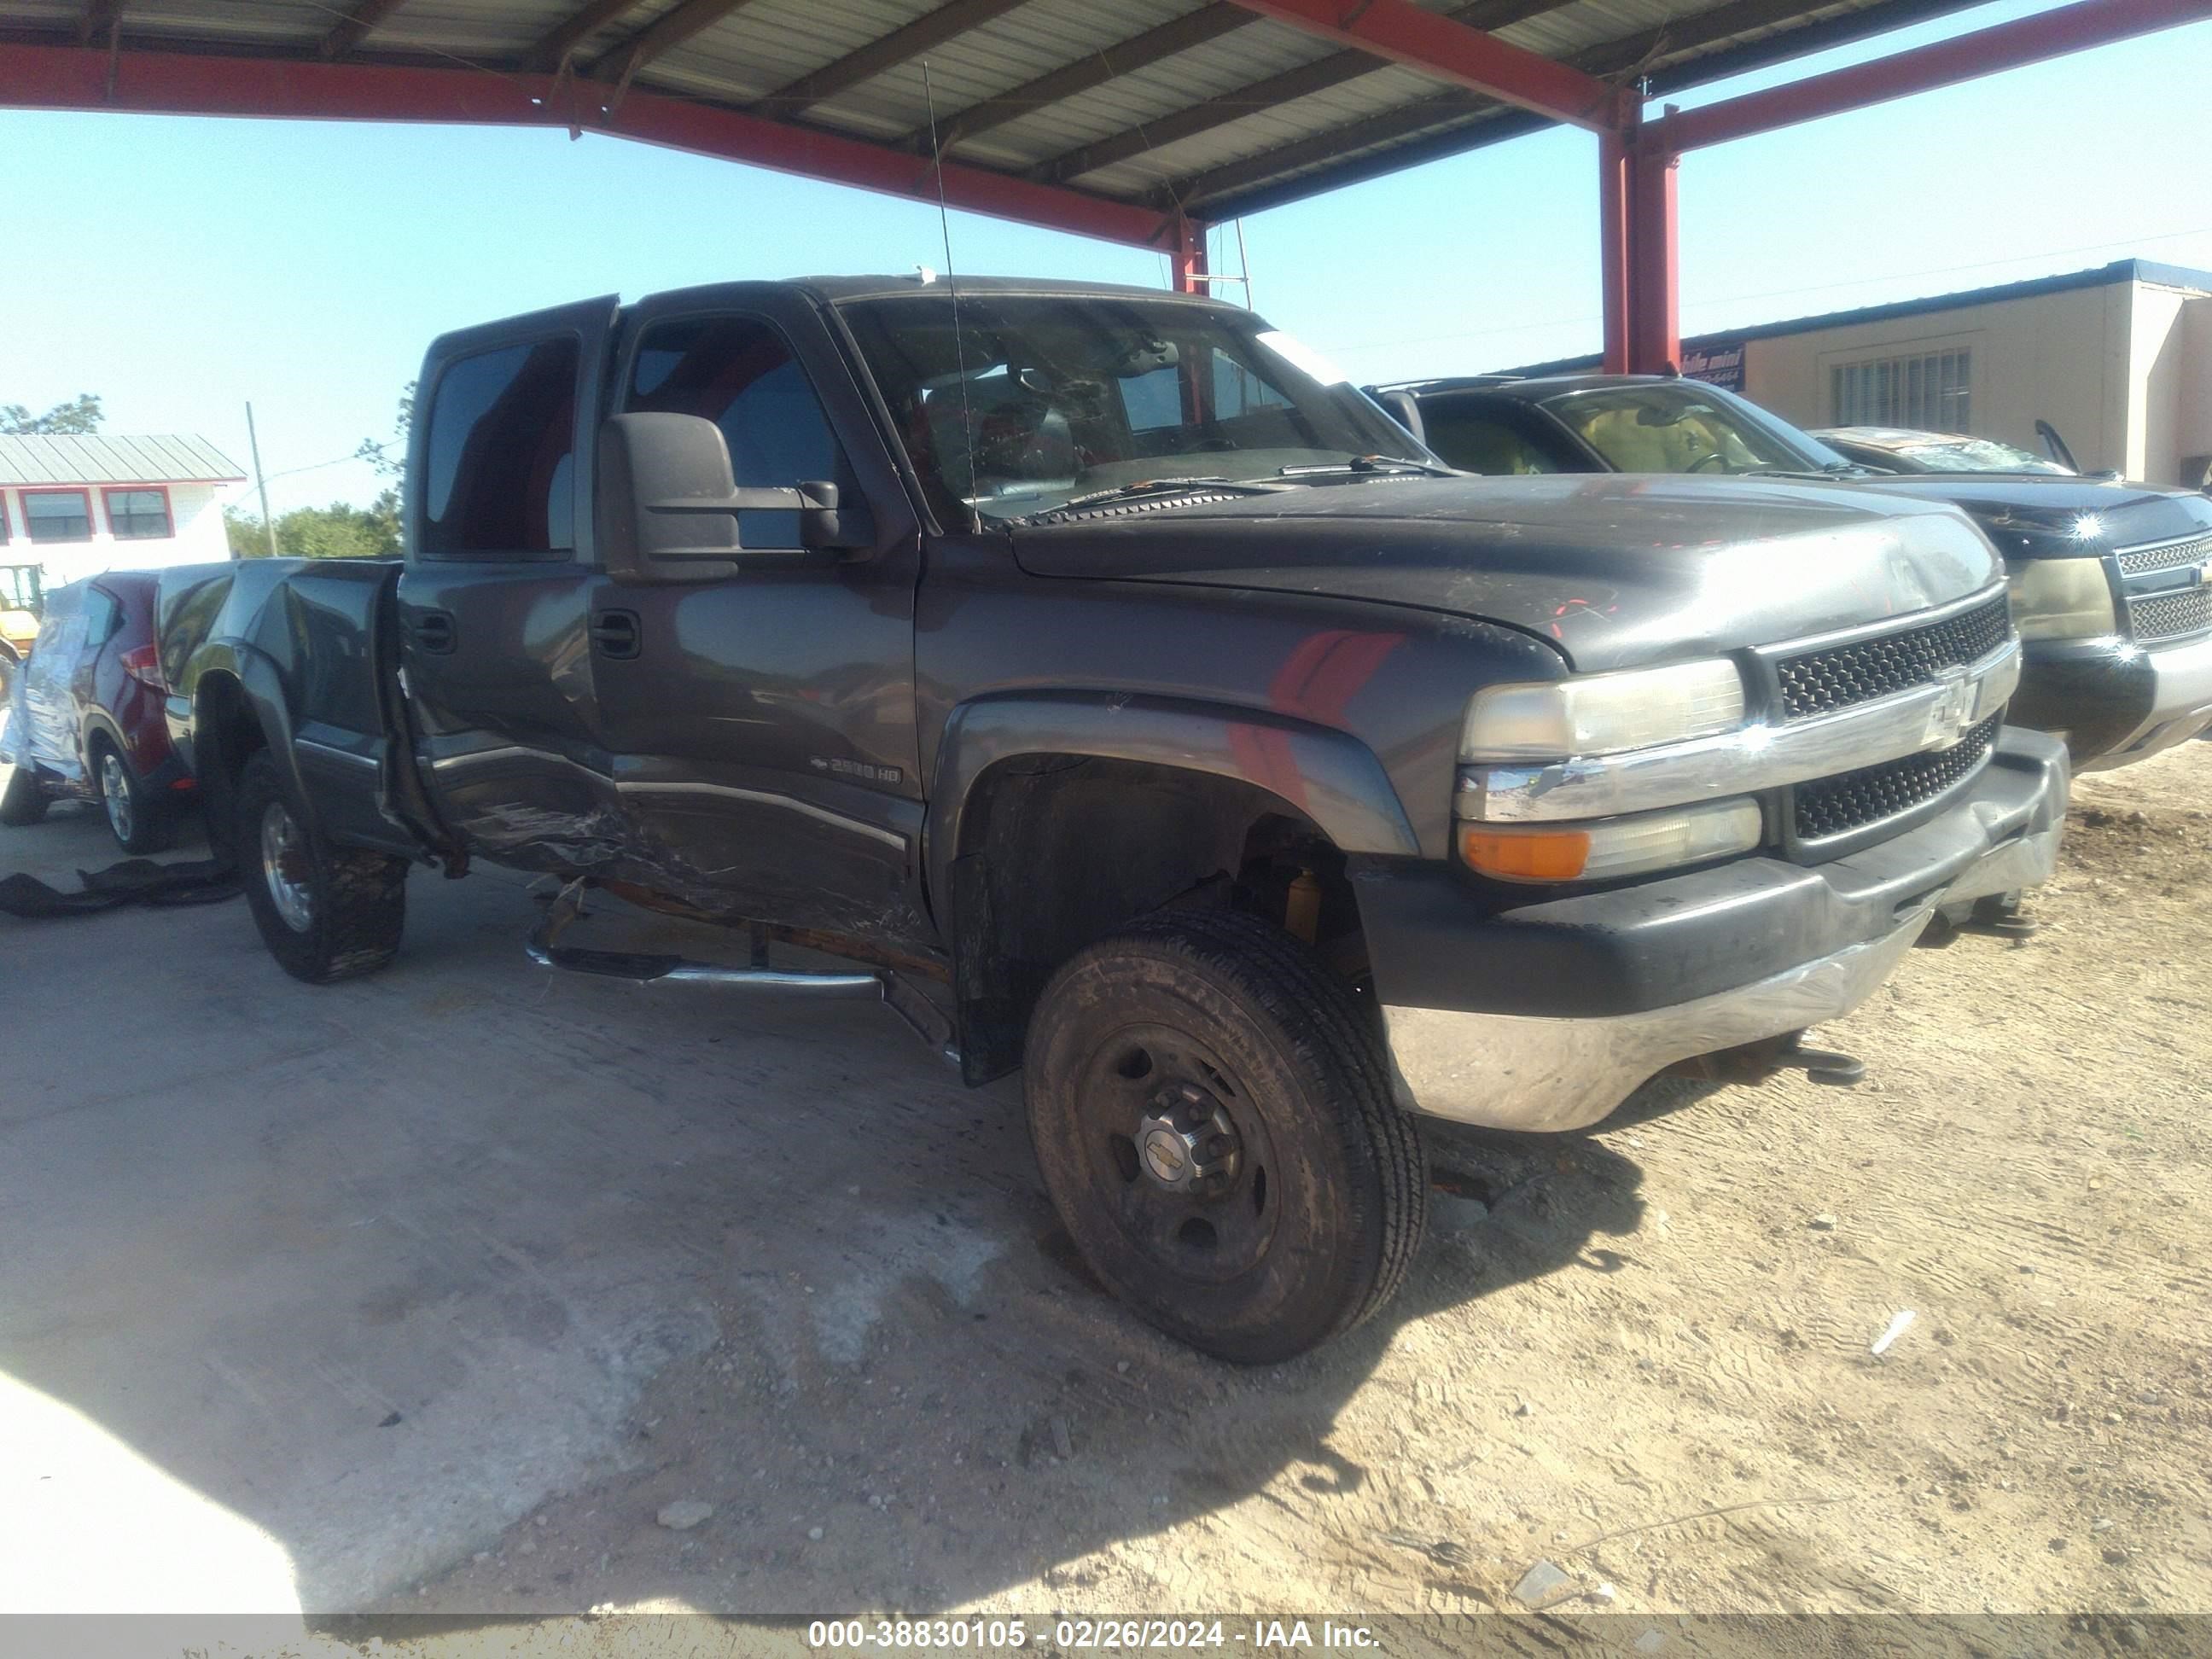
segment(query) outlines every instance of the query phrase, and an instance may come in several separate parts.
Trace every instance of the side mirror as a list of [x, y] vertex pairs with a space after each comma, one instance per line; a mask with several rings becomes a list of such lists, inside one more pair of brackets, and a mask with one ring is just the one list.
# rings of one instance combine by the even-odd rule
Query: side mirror
[[599, 545], [610, 570], [633, 579], [696, 578], [712, 573], [700, 565], [730, 566], [749, 556], [791, 555], [791, 548], [747, 550], [741, 538], [739, 514], [749, 511], [797, 512], [802, 549], [857, 552], [872, 546], [862, 514], [841, 507], [835, 483], [808, 482], [793, 488], [739, 488], [735, 485], [727, 446], [719, 428], [702, 416], [641, 411], [613, 416], [599, 428], [596, 496]]

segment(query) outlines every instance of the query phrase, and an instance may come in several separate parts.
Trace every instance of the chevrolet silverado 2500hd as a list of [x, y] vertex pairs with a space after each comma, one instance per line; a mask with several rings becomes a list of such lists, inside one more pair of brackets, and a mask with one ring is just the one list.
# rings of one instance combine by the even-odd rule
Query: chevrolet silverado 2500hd
[[[1796, 1041], [1877, 987], [1936, 908], [2041, 879], [2054, 861], [2068, 776], [2060, 744], [2002, 724], [2020, 659], [1996, 554], [1956, 509], [1790, 480], [1456, 476], [1295, 343], [1229, 305], [1122, 289], [923, 277], [738, 284], [556, 309], [446, 336], [428, 354], [407, 471], [404, 565], [249, 562], [166, 577], [162, 652], [172, 714], [274, 956], [310, 981], [380, 968], [398, 948], [410, 865], [491, 860], [563, 879], [532, 951], [551, 966], [882, 995], [981, 1082], [1020, 1069], [1044, 1185], [1097, 1277], [1156, 1323], [1212, 1352], [1249, 1362], [1290, 1356], [1354, 1323], [1389, 1297], [1419, 1243], [1427, 1185], [1418, 1115], [1548, 1131], [1592, 1124], [1662, 1068], [1718, 1057], [1726, 1076], [1850, 1066]], [[750, 934], [755, 967], [719, 969], [563, 943], [583, 884]], [[773, 966], [780, 940], [852, 959], [844, 973]]]

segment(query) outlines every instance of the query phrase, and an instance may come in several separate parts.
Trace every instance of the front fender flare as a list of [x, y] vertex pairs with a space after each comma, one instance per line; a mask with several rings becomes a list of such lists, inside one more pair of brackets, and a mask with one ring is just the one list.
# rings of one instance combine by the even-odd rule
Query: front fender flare
[[1024, 755], [1063, 754], [1142, 763], [1218, 776], [1262, 789], [1311, 818], [1342, 853], [1418, 858], [1419, 839], [1381, 763], [1364, 743], [1348, 733], [1266, 711], [1155, 696], [1072, 691], [988, 695], [958, 706], [947, 720], [934, 762], [924, 852], [929, 890], [941, 924], [951, 892], [950, 870], [962, 847], [963, 822], [975, 783], [996, 764]]

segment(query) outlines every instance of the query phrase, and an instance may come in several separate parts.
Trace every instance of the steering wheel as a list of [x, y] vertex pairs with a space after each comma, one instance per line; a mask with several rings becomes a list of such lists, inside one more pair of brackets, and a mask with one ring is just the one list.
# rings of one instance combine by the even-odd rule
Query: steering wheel
[[1686, 471], [1694, 473], [1727, 465], [1725, 457], [1718, 452], [1710, 452], [1692, 461]]

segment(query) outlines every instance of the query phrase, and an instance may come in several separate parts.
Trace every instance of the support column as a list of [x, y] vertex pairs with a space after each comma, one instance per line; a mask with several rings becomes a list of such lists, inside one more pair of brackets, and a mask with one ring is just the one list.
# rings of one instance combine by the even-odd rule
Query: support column
[[1629, 140], [1619, 132], [1600, 135], [1600, 187], [1599, 195], [1601, 301], [1603, 322], [1603, 369], [1609, 374], [1627, 374], [1630, 362], [1630, 323], [1627, 264], [1627, 223], [1629, 185]]
[[1676, 200], [1677, 154], [1667, 145], [1664, 122], [1643, 126], [1631, 149], [1628, 170], [1626, 258], [1629, 294], [1629, 366], [1632, 373], [1662, 374], [1677, 366], [1680, 359], [1679, 270]]
[[1171, 253], [1173, 265], [1172, 287], [1178, 293], [1205, 295], [1210, 292], [1206, 247], [1206, 223], [1178, 217], [1174, 227], [1175, 243]]

